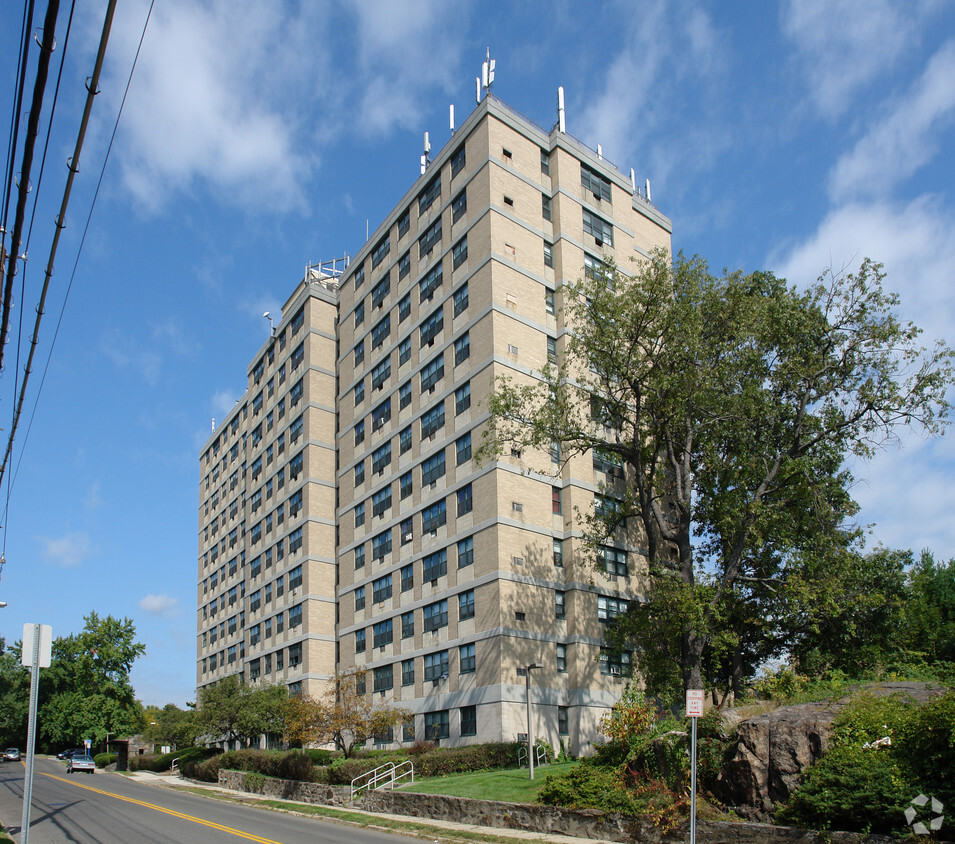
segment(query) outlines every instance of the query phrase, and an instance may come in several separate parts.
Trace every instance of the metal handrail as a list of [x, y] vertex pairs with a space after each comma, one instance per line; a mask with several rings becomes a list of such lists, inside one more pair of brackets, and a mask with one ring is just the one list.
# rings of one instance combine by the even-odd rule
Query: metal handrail
[[407, 760], [396, 766], [393, 762], [386, 763], [353, 779], [351, 783], [351, 794], [350, 799], [352, 803], [362, 790], [369, 789], [373, 790], [386, 787], [390, 789], [394, 788], [396, 782], [410, 777], [410, 782], [414, 783], [414, 766], [412, 760]]

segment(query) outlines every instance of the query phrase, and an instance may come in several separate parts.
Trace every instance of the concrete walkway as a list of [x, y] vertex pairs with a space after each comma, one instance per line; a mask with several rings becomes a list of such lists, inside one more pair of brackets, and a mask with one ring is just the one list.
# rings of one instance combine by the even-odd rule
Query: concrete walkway
[[[438, 831], [444, 829], [458, 830], [520, 841], [562, 842], [560, 844], [617, 844], [603, 839], [593, 839], [493, 827], [447, 821], [439, 821], [417, 816], [413, 817], [370, 812], [350, 807], [329, 806], [330, 809], [361, 815], [368, 819], [368, 824], [374, 827], [376, 819], [387, 819], [392, 821], [428, 825]], [[204, 783], [186, 779], [174, 774], [159, 774], [147, 771], [135, 771], [117, 775], [152, 785], [173, 788], [186, 788], [208, 790], [233, 798], [252, 801], [276, 799], [245, 792], [239, 792], [223, 788], [216, 784]], [[280, 802], [294, 804], [298, 802], [284, 799]], [[319, 804], [297, 803], [303, 806], [314, 806]]]

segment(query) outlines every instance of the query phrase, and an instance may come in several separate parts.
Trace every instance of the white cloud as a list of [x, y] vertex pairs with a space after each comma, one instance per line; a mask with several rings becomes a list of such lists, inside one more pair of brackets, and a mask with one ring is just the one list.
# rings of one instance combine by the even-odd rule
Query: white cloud
[[79, 565], [89, 558], [94, 551], [90, 538], [84, 533], [69, 533], [59, 537], [37, 537], [43, 557], [50, 563], [61, 568], [71, 568]]
[[420, 102], [424, 94], [434, 89], [449, 90], [456, 82], [468, 17], [468, 5], [460, 0], [418, 0], [414, 2], [390, 0], [353, 0], [349, 4], [356, 20], [361, 79], [352, 81], [362, 93], [358, 101], [359, 128], [369, 134], [383, 133], [396, 127], [414, 128], [420, 125]]
[[905, 53], [918, 48], [922, 26], [931, 13], [941, 5], [937, 0], [789, 0], [782, 13], [782, 30], [795, 44], [801, 62], [800, 72], [807, 80], [811, 97], [823, 115], [832, 119], [844, 113], [858, 91], [879, 77], [890, 73], [897, 62]]
[[233, 410], [237, 400], [241, 396], [242, 391], [236, 391], [220, 390], [214, 394], [211, 401], [212, 409], [218, 419], [222, 419]]
[[118, 370], [134, 372], [150, 383], [154, 383], [159, 376], [162, 366], [162, 357], [158, 352], [141, 348], [141, 342], [139, 338], [135, 339], [129, 338], [117, 330], [110, 333], [109, 337], [104, 338], [101, 344], [101, 350], [105, 357], [110, 360]]
[[138, 603], [139, 608], [150, 615], [164, 616], [169, 617], [177, 614], [179, 600], [164, 593], [162, 594], [149, 594], [140, 599]]
[[852, 151], [840, 158], [830, 176], [830, 194], [837, 199], [855, 195], [884, 195], [927, 163], [936, 155], [940, 146], [939, 134], [952, 123], [955, 112], [955, 42], [949, 41], [931, 58], [922, 76], [886, 117], [880, 118], [869, 133], [861, 139]]
[[88, 490], [84, 500], [84, 504], [87, 509], [91, 511], [99, 509], [102, 504], [102, 498], [100, 494], [100, 482], [92, 482]]
[[[302, 186], [316, 164], [312, 136], [303, 130], [305, 115], [292, 106], [294, 96], [306, 89], [320, 90], [326, 52], [318, 48], [327, 32], [324, 4], [305, 4], [293, 19], [284, 3], [222, 0], [199, 5], [181, 0], [172, 0], [155, 6], [122, 118], [119, 157], [124, 184], [142, 207], [154, 212], [161, 209], [172, 194], [209, 186], [216, 195], [249, 207], [285, 210], [306, 207]], [[106, 88], [115, 101], [125, 81], [146, 12], [139, 2], [117, 17]]]
[[856, 267], [864, 257], [883, 262], [887, 273], [885, 286], [901, 295], [901, 315], [923, 328], [928, 338], [952, 338], [952, 327], [955, 323], [955, 287], [951, 283], [952, 268], [955, 264], [955, 217], [936, 197], [923, 196], [905, 205], [896, 203], [848, 204], [834, 210], [821, 222], [816, 231], [802, 242], [779, 250], [766, 263], [791, 282], [802, 285], [813, 282], [826, 268]]

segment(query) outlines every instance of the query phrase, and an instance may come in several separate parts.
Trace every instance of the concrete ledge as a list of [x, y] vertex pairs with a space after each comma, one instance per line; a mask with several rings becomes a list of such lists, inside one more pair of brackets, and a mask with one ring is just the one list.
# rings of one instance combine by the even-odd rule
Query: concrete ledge
[[[219, 784], [222, 788], [299, 802], [340, 807], [352, 807], [363, 811], [476, 825], [488, 827], [620, 842], [639, 841], [643, 844], [685, 844], [689, 833], [688, 821], [669, 831], [663, 831], [647, 821], [623, 815], [595, 810], [572, 810], [538, 804], [517, 804], [446, 796], [382, 790], [364, 793], [354, 804], [350, 803], [350, 788], [268, 778], [262, 778], [260, 788], [246, 788], [246, 772], [219, 770]], [[696, 833], [700, 844], [858, 844], [898, 844], [892, 837], [843, 832], [820, 832], [748, 822], [718, 822], [698, 821]]]

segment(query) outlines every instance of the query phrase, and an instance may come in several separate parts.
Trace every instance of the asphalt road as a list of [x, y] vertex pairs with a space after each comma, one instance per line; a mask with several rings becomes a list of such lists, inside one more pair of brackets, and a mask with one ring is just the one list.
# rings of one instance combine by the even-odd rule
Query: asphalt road
[[[328, 844], [395, 844], [412, 839], [388, 833], [220, 801], [105, 773], [67, 775], [65, 763], [39, 756], [35, 759], [29, 838], [30, 844], [61, 844], [65, 842], [143, 842], [221, 844], [251, 841], [263, 844], [297, 844], [301, 842]], [[0, 764], [0, 820], [7, 831], [19, 844], [25, 764], [8, 762]]]

